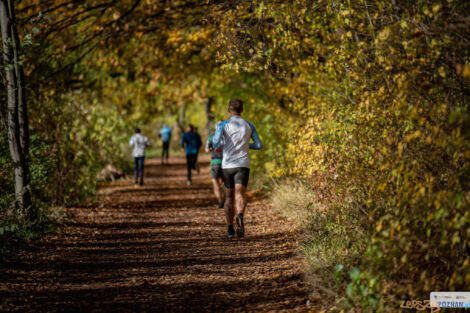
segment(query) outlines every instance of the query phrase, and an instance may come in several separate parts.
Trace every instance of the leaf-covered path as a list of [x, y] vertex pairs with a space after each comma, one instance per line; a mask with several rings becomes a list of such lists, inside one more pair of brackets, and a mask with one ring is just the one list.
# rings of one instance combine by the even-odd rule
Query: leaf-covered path
[[186, 186], [184, 158], [173, 157], [170, 166], [160, 166], [158, 159], [147, 160], [146, 184], [140, 188], [127, 181], [120, 181], [100, 190], [100, 197], [94, 205], [69, 209], [71, 218], [58, 235], [51, 235], [30, 243], [0, 265], [0, 311], [30, 312], [35, 311], [126, 312], [251, 311], [306, 311], [307, 289], [301, 279], [303, 266], [301, 259], [295, 254], [297, 234], [292, 224], [274, 215], [262, 197], [251, 194], [246, 216], [246, 239], [230, 241], [226, 239], [223, 210], [216, 209], [207, 168], [209, 159], [203, 157], [203, 173], [195, 175], [193, 185]]

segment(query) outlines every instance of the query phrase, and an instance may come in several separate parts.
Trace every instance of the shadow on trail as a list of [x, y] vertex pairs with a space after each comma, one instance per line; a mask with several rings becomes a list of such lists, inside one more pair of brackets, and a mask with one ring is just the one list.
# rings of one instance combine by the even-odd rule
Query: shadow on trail
[[[38, 299], [43, 299], [44, 303], [35, 307], [39, 311], [61, 308], [70, 311], [66, 309], [70, 303], [69, 299], [73, 298], [83, 311], [92, 310], [99, 306], [103, 311], [112, 312], [150, 311], [157, 312], [198, 312], [202, 306], [210, 311], [231, 311], [237, 308], [242, 308], [248, 305], [262, 309], [269, 305], [279, 309], [285, 308], [279, 301], [296, 295], [292, 289], [283, 287], [282, 283], [299, 281], [300, 275], [289, 275], [279, 279], [257, 279], [241, 280], [234, 284], [230, 282], [195, 282], [182, 284], [178, 283], [156, 283], [141, 278], [130, 286], [125, 283], [108, 286], [93, 285], [74, 290], [70, 292], [58, 289], [54, 290], [45, 289], [37, 294]], [[0, 292], [0, 296], [10, 297], [14, 292]], [[207, 287], [216, 292], [207, 293]], [[245, 291], [252, 290], [251, 294]], [[240, 296], [233, 297], [234, 293]], [[173, 296], [168, 297], [169, 293]]]
[[160, 211], [163, 210], [177, 208], [186, 209], [199, 208], [204, 207], [208, 209], [215, 209], [215, 200], [205, 197], [197, 198], [193, 196], [191, 199], [187, 199], [153, 200], [149, 201], [141, 200], [136, 200], [114, 203], [109, 204], [105, 207], [108, 209], [126, 209], [130, 214], [134, 211], [151, 211], [157, 209]]
[[[181, 187], [177, 187], [169, 188], [168, 187], [154, 188], [144, 186], [137, 189], [129, 189], [117, 190], [112, 193], [115, 194], [126, 194], [155, 193], [170, 193], [181, 192], [182, 188]], [[191, 185], [184, 188], [186, 193], [187, 192], [195, 191], [199, 192], [201, 191], [208, 192], [208, 188], [212, 188], [212, 184], [206, 183], [208, 184], [202, 184], [198, 186]]]
[[[11, 312], [174, 312], [251, 311], [284, 310], [308, 311], [305, 305], [307, 291], [301, 280], [302, 264], [296, 256], [296, 233], [288, 222], [272, 215], [259, 194], [252, 194], [246, 221], [247, 230], [245, 239], [228, 241], [223, 210], [214, 209], [216, 202], [212, 195], [210, 177], [206, 168], [200, 175], [194, 174], [192, 186], [186, 186], [186, 169], [183, 157], [173, 157], [171, 166], [161, 166], [158, 159], [147, 160], [146, 185], [141, 187], [133, 186], [132, 181], [115, 183], [103, 188], [104, 193], [97, 203], [68, 209], [72, 219], [66, 223], [59, 234], [35, 240], [0, 264], [0, 311]], [[208, 165], [208, 159], [204, 155], [201, 163]]]

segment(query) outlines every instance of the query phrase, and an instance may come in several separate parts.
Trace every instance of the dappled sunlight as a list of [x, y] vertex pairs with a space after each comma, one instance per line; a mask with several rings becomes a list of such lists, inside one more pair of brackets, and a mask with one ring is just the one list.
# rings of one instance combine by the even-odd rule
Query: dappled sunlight
[[[186, 170], [177, 157], [172, 159], [173, 166], [163, 167], [154, 159], [149, 160], [145, 186], [134, 187], [132, 181], [111, 183], [100, 191], [101, 196], [92, 205], [68, 208], [70, 219], [59, 235], [52, 235], [33, 241], [16, 254], [9, 257], [0, 267], [3, 274], [0, 284], [3, 310], [37, 310], [60, 311], [65, 307], [74, 310], [127, 311], [136, 309], [156, 311], [205, 311], [209, 310], [250, 311], [261, 308], [274, 310], [287, 309], [305, 310], [308, 292], [301, 279], [305, 267], [296, 252], [297, 231], [293, 225], [273, 215], [265, 202], [252, 195], [247, 214], [247, 235], [243, 240], [227, 241], [225, 233], [226, 229], [222, 210], [216, 209], [207, 169], [194, 177], [194, 185], [188, 187], [180, 173]], [[33, 297], [30, 301], [24, 302], [29, 296]]]

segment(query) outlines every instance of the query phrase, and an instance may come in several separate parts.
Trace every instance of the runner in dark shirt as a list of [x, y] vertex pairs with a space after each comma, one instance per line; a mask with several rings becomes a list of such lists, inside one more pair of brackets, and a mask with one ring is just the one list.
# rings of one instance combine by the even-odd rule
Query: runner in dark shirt
[[191, 170], [196, 170], [197, 154], [202, 144], [200, 137], [198, 133], [194, 132], [194, 126], [190, 124], [186, 130], [188, 131], [183, 134], [181, 144], [182, 149], [186, 152], [187, 166], [187, 185], [191, 185], [192, 182], [191, 177]]

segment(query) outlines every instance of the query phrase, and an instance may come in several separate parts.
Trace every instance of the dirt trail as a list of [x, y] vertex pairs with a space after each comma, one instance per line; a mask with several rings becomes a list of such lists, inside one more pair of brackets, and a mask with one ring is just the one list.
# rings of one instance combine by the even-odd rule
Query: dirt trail
[[146, 160], [146, 185], [137, 188], [128, 181], [121, 181], [101, 189], [98, 204], [68, 209], [72, 217], [58, 235], [51, 235], [32, 242], [0, 265], [0, 311], [33, 312], [174, 312], [241, 311], [245, 312], [274, 311], [306, 311], [307, 290], [301, 279], [303, 264], [295, 252], [297, 234], [292, 224], [274, 215], [262, 198], [252, 195], [246, 212], [246, 239], [229, 241], [226, 237], [226, 229], [223, 218], [223, 210], [216, 209], [207, 168], [209, 159], [203, 157], [203, 172], [194, 176], [194, 185], [186, 186], [184, 158], [173, 157], [170, 166], [160, 166], [157, 159]]

